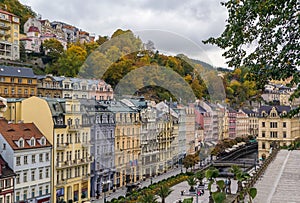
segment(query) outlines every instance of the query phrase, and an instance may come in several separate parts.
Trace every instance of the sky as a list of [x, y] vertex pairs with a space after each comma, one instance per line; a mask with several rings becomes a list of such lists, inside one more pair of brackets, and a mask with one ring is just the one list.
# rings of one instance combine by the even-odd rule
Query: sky
[[174, 55], [182, 53], [192, 58], [199, 59], [209, 63], [217, 67], [227, 67], [225, 60], [222, 56], [223, 51], [216, 47], [211, 45], [204, 45], [202, 41], [212, 36], [216, 37], [220, 35], [224, 29], [227, 16], [227, 9], [220, 5], [220, 0], [143, 0], [88, 0], [84, 1], [80, 0], [53, 0], [49, 1], [39, 0], [20, 0], [21, 3], [31, 7], [34, 11], [42, 16], [42, 19], [47, 19], [51, 21], [59, 21], [67, 23], [94, 34], [104, 36], [111, 36], [114, 31], [120, 28], [125, 30], [130, 29], [145, 42], [149, 40], [153, 41], [155, 48], [161, 52]]

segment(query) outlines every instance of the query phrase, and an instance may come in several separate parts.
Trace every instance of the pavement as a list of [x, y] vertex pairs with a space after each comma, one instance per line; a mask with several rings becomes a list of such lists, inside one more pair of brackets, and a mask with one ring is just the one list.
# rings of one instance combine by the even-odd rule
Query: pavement
[[256, 198], [254, 198], [254, 203], [284, 203], [282, 202], [291, 203], [300, 203], [300, 172], [299, 168], [300, 158], [300, 150], [289, 151], [285, 150], [280, 150], [274, 160], [270, 164], [260, 179], [256, 183], [253, 187], [256, 187], [258, 191]]

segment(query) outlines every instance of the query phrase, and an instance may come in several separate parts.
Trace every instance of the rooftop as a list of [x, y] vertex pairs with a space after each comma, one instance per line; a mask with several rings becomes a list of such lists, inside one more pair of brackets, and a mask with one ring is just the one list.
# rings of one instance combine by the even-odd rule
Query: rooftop
[[35, 74], [34, 74], [32, 69], [31, 68], [19, 67], [8, 66], [0, 65], [0, 76], [12, 76], [16, 77], [31, 78], [36, 78]]

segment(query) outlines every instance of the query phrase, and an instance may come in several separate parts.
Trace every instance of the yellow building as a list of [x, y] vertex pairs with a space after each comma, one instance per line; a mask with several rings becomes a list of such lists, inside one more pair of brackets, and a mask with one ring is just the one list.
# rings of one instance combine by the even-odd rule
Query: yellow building
[[262, 106], [259, 110], [259, 130], [257, 139], [258, 143], [258, 156], [260, 159], [264, 159], [269, 156], [272, 149], [276, 146], [287, 146], [292, 143], [292, 141], [296, 138], [300, 136], [300, 128], [299, 117], [288, 118], [283, 116], [287, 114], [291, 109], [289, 106]]
[[82, 114], [80, 111], [80, 104], [78, 100], [52, 99], [46, 99], [35, 97], [21, 100], [16, 100], [15, 104], [12, 99], [8, 103], [8, 109], [14, 109], [14, 112], [6, 114], [8, 116], [6, 120], [13, 120], [9, 116], [14, 114], [16, 123], [19, 119], [25, 122], [33, 122], [47, 138], [53, 146], [52, 163], [52, 177], [51, 181], [52, 185], [52, 202], [63, 199], [64, 201], [73, 200], [73, 202], [80, 202], [90, 200], [90, 164], [93, 159], [89, 154], [90, 150], [90, 127], [83, 127], [82, 122]]
[[2, 10], [0, 10], [0, 58], [4, 59], [15, 60], [19, 60], [20, 57], [19, 52], [19, 30], [20, 18], [15, 15], [6, 11]]
[[127, 184], [136, 182], [140, 180], [141, 178], [140, 166], [141, 162], [140, 157], [141, 153], [140, 142], [140, 127], [141, 129], [140, 117], [138, 111], [131, 108], [121, 102], [112, 102], [108, 109], [109, 110], [114, 113], [115, 117], [116, 124], [115, 133], [115, 161], [116, 171], [114, 181], [114, 185], [117, 187], [121, 187]]
[[1, 65], [0, 68], [0, 94], [2, 97], [9, 98], [27, 98], [31, 96], [35, 96], [37, 93], [37, 80], [31, 68], [5, 66]]

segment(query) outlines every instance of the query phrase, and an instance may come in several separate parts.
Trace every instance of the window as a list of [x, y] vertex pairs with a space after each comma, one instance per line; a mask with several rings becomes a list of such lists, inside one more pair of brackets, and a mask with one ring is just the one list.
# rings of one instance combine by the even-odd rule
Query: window
[[21, 160], [20, 157], [16, 157], [16, 165], [19, 166], [21, 165], [21, 161], [19, 160]]
[[14, 83], [15, 82], [15, 78], [11, 78], [11, 83]]
[[18, 173], [16, 176], [16, 184], [20, 184], [20, 175]]
[[4, 94], [8, 94], [8, 88], [4, 88]]
[[39, 162], [43, 162], [43, 154], [39, 154]]
[[287, 135], [286, 131], [283, 131], [283, 138], [286, 138], [287, 136]]
[[28, 84], [32, 84], [32, 79], [28, 79], [27, 82]]
[[262, 137], [265, 137], [265, 131], [262, 131]]
[[11, 179], [6, 179], [5, 182], [5, 186], [7, 187], [11, 187]]
[[28, 164], [28, 157], [26, 156], [24, 156], [24, 164]]
[[11, 199], [10, 201], [11, 196], [7, 195], [6, 196], [6, 203], [11, 203]]
[[21, 138], [19, 141], [19, 147], [24, 147], [24, 142]]
[[32, 155], [32, 163], [36, 163], [35, 155], [36, 154]]
[[286, 128], [286, 122], [283, 122], [283, 128]]
[[46, 153], [46, 161], [47, 161], [51, 160], [49, 158], [49, 153]]
[[42, 179], [43, 177], [43, 169], [39, 169], [39, 179]]
[[35, 188], [32, 188], [31, 193], [31, 198], [35, 197]]
[[30, 141], [30, 145], [33, 146], [35, 146], [35, 141], [33, 137]]
[[265, 122], [262, 122], [262, 127], [265, 127]]
[[31, 95], [34, 95], [34, 89], [31, 89], [30, 92]]
[[39, 196], [42, 196], [42, 192], [43, 188], [41, 185], [39, 188]]
[[15, 88], [12, 87], [11, 90], [11, 94], [14, 95], [15, 93]]
[[20, 192], [16, 192], [16, 201], [19, 202], [20, 200]]
[[278, 137], [278, 133], [273, 131], [270, 132], [270, 137], [273, 138], [277, 138]]
[[23, 182], [27, 182], [27, 172], [28, 171], [24, 172], [23, 177]]
[[34, 181], [35, 179], [35, 170], [32, 170], [31, 173], [31, 181]]
[[6, 143], [3, 143], [3, 150], [6, 150]]
[[28, 89], [25, 89], [24, 92], [25, 95], [28, 95]]
[[262, 144], [262, 149], [266, 149], [265, 143], [263, 141]]
[[45, 193], [48, 194], [49, 192], [49, 186], [47, 184], [45, 187]]
[[18, 80], [18, 83], [22, 83], [22, 79], [20, 77]]
[[23, 193], [23, 200], [27, 200], [27, 190], [24, 190]]
[[50, 169], [46, 168], [46, 173], [45, 174], [46, 178], [49, 178], [49, 170]]
[[4, 180], [1, 180], [0, 183], [0, 188], [3, 188], [4, 186]]
[[277, 122], [270, 122], [270, 128], [277, 128]]

